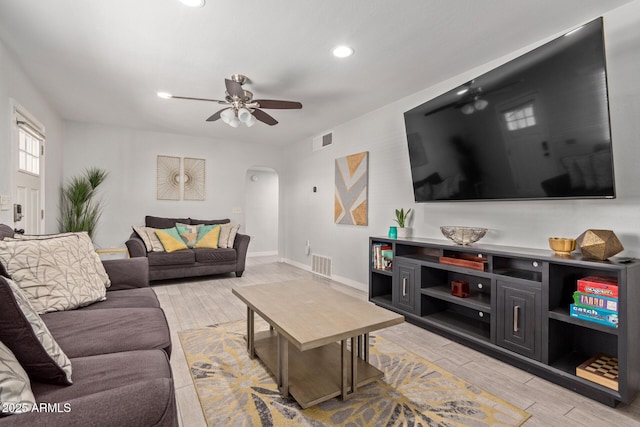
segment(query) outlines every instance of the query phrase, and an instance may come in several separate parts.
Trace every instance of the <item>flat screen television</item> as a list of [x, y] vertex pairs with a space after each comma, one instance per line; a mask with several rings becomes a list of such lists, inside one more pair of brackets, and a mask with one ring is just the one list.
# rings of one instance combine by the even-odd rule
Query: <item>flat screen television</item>
[[603, 28], [603, 20], [599, 18], [404, 113], [415, 201], [420, 202], [461, 200], [498, 200], [592, 198], [614, 198], [615, 194]]

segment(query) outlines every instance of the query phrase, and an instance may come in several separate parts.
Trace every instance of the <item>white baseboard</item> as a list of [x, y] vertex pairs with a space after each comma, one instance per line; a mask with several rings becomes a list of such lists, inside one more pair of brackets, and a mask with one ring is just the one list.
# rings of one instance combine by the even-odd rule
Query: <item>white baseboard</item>
[[276, 250], [277, 251], [272, 251], [252, 252], [247, 252], [247, 257], [253, 257], [270, 256], [274, 256], [278, 255], [278, 251]]
[[[333, 275], [330, 279], [361, 291], [368, 293], [368, 285], [340, 276]], [[280, 262], [286, 263], [307, 271], [312, 272], [311, 266], [289, 259], [281, 258]]]

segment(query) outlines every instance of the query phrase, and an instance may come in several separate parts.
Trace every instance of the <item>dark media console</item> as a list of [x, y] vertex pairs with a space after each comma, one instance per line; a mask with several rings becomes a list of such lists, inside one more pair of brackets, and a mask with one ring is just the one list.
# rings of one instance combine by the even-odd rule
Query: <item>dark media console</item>
[[[405, 240], [370, 237], [370, 258], [369, 300], [376, 304], [404, 315], [407, 321], [497, 358], [574, 391], [611, 406], [620, 402], [631, 403], [640, 388], [640, 261], [629, 259], [602, 261], [587, 260], [578, 255], [559, 257], [549, 250], [544, 250], [487, 245], [459, 246], [446, 241], [414, 238]], [[588, 276], [605, 276], [617, 281], [617, 327], [580, 319], [569, 315], [578, 280]], [[577, 375], [576, 369], [591, 358], [601, 354], [618, 358], [618, 380], [612, 381], [589, 380]], [[468, 282], [468, 294], [463, 297], [452, 295], [452, 282]], [[383, 249], [393, 257], [390, 268], [375, 268], [389, 264], [377, 262]], [[454, 284], [454, 293], [459, 292]], [[465, 262], [460, 260], [482, 260]]]

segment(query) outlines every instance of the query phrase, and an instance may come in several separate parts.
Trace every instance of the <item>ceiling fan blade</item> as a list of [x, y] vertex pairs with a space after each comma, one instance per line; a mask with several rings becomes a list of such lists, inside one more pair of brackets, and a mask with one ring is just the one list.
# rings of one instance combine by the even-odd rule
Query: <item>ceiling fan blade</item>
[[299, 102], [279, 100], [259, 99], [261, 100], [255, 100], [252, 102], [256, 102], [259, 104], [259, 108], [276, 109], [301, 109], [303, 105]]
[[221, 115], [222, 112], [228, 109], [229, 108], [225, 108], [218, 111], [208, 118], [206, 121], [212, 122], [217, 120], [220, 119]]
[[228, 104], [228, 102], [226, 101], [218, 100], [214, 99], [202, 98], [191, 97], [177, 96], [172, 95], [171, 98], [189, 100], [204, 101], [211, 102], [215, 102], [221, 104]]
[[225, 83], [228, 94], [233, 97], [235, 96], [241, 99], [244, 98], [244, 91], [239, 83], [229, 79], [225, 79]]
[[261, 110], [257, 109], [252, 112], [252, 113], [255, 118], [271, 126], [272, 126], [278, 123], [278, 121], [268, 114]]

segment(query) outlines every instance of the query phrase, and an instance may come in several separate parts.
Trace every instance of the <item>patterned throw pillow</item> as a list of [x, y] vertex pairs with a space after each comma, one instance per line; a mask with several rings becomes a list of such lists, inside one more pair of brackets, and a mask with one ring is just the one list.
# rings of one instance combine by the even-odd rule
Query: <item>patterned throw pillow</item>
[[221, 228], [219, 225], [202, 225], [199, 230], [196, 245], [195, 243], [195, 248], [209, 248], [213, 249], [218, 248], [219, 236]]
[[147, 252], [164, 252], [164, 248], [162, 244], [158, 238], [155, 232], [156, 228], [146, 227], [132, 227], [136, 233], [143, 241], [145, 245]]
[[0, 342], [0, 404], [2, 404], [0, 416], [13, 414], [16, 413], [29, 412], [35, 404], [35, 398], [32, 392], [28, 376], [10, 349]]
[[197, 242], [197, 238], [198, 234], [194, 232], [192, 233], [186, 232], [182, 232], [184, 233], [180, 233], [180, 235], [184, 242], [187, 246], [189, 248], [194, 248]]
[[155, 232], [162, 244], [166, 252], [170, 253], [175, 251], [188, 249], [187, 245], [183, 241], [176, 227], [169, 228], [160, 230], [155, 230]]
[[185, 233], [198, 233], [199, 227], [202, 225], [196, 224], [198, 225], [180, 223], [176, 223], [176, 227], [178, 230], [180, 234]]
[[83, 257], [83, 262], [87, 263], [84, 267], [88, 269], [89, 274], [95, 274], [98, 280], [102, 281], [107, 289], [112, 284], [102, 262], [97, 252], [95, 251], [92, 240], [87, 232], [69, 232], [52, 235], [27, 235], [15, 234], [13, 238], [23, 240], [40, 240], [58, 237], [63, 237], [75, 235], [79, 237], [81, 250], [86, 251], [87, 257]]
[[232, 225], [230, 231], [228, 240], [227, 245], [228, 248], [233, 248], [235, 240], [236, 235], [240, 227], [240, 225], [236, 224], [237, 225]]
[[228, 224], [221, 224], [221, 231], [220, 233], [218, 247], [223, 248], [233, 248], [234, 243], [236, 235], [240, 227], [240, 225], [235, 224], [235, 225], [227, 223]]
[[72, 383], [71, 375], [72, 371], [71, 362], [59, 346], [25, 294], [15, 282], [10, 279], [0, 278], [0, 339], [12, 352], [30, 377], [42, 381], [68, 385]]
[[0, 241], [0, 261], [16, 283], [24, 291], [39, 314], [56, 311], [69, 310], [84, 306], [106, 299], [106, 290], [104, 282], [96, 273], [92, 257], [86, 249], [80, 235], [72, 234], [60, 237], [55, 236], [41, 239], [20, 239]]

